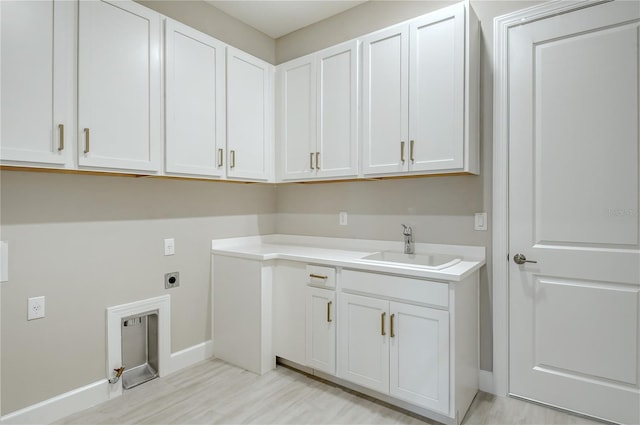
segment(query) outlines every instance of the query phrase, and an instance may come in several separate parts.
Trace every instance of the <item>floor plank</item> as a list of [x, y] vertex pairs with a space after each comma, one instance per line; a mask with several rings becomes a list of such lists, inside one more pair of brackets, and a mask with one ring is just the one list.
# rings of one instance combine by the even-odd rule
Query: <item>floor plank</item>
[[[55, 425], [90, 424], [327, 424], [397, 424], [420, 425], [437, 423], [391, 407], [337, 386], [323, 382], [282, 366], [262, 376], [258, 376], [213, 358], [166, 377], [153, 380], [127, 391], [120, 397], [58, 421]], [[547, 425], [594, 425], [599, 423], [580, 417], [516, 399], [495, 396], [480, 392], [474, 401], [464, 421], [463, 425]]]

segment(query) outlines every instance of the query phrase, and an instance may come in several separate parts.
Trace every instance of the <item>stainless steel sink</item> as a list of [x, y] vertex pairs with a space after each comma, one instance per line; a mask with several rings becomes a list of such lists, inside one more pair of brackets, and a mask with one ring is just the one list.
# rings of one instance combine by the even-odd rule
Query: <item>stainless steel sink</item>
[[382, 251], [363, 257], [361, 260], [365, 262], [404, 265], [435, 270], [440, 270], [454, 265], [460, 262], [461, 258], [454, 255], [432, 253], [434, 254], [405, 254], [401, 252], [389, 251]]

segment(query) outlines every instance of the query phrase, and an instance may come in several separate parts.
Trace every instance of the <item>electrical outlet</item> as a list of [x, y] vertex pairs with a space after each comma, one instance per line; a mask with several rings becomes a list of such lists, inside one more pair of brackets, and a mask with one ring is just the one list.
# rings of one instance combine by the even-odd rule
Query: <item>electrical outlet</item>
[[340, 212], [339, 215], [339, 224], [343, 226], [346, 226], [348, 223], [348, 216], [347, 212]]
[[28, 298], [28, 315], [27, 319], [32, 320], [46, 317], [45, 316], [45, 299], [44, 295], [39, 297]]
[[175, 288], [176, 287], [180, 286], [179, 277], [179, 272], [170, 272], [172, 273], [167, 273], [166, 272], [164, 282], [165, 280], [165, 289]]

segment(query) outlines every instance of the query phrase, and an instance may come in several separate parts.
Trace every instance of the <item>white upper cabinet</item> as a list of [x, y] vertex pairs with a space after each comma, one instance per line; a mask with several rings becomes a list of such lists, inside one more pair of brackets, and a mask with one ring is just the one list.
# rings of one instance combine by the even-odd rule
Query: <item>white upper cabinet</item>
[[78, 151], [80, 167], [132, 170], [156, 172], [160, 169], [161, 145], [161, 22], [159, 14], [132, 1], [116, 1], [110, 2], [93, 0], [79, 2], [78, 95]]
[[75, 22], [76, 3], [50, 0], [37, 2], [29, 1], [0, 1], [1, 75], [1, 85], [0, 158], [3, 164], [40, 166], [65, 168], [73, 166], [73, 151], [75, 131], [74, 94]]
[[227, 47], [227, 174], [228, 178], [255, 180], [273, 180], [273, 163], [274, 159], [273, 150], [273, 66], [235, 48]]
[[358, 120], [358, 45], [357, 40], [319, 52], [317, 62], [318, 68], [317, 79], [318, 93], [316, 157], [314, 163], [318, 177], [329, 177], [356, 176], [358, 172], [358, 128], [357, 124]]
[[278, 122], [279, 126], [277, 140], [280, 150], [278, 170], [280, 180], [304, 179], [311, 178], [315, 168], [313, 163], [316, 147], [316, 55], [308, 55], [280, 65], [277, 70], [278, 86]]
[[363, 108], [362, 112], [363, 134], [363, 174], [384, 173], [395, 173], [407, 170], [406, 145], [408, 141], [408, 64], [409, 41], [408, 25], [399, 25], [363, 38], [362, 42], [363, 58]]
[[375, 174], [461, 172], [478, 173], [478, 34], [477, 19], [467, 3], [459, 3], [367, 37], [363, 41], [363, 174], [368, 175]]
[[165, 121], [166, 128], [165, 143], [165, 169], [167, 173], [175, 173], [213, 177], [224, 177], [225, 163], [226, 126], [225, 113], [225, 44], [211, 37], [168, 18], [165, 22]]
[[278, 69], [279, 117], [279, 180], [298, 180], [318, 178], [355, 177], [358, 173], [358, 41], [352, 41], [282, 64]]

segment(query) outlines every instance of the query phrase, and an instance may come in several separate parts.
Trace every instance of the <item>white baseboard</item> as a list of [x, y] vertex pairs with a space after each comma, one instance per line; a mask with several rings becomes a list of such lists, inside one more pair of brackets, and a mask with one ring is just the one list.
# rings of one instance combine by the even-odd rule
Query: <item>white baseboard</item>
[[[0, 425], [13, 424], [17, 425], [30, 424], [47, 424], [109, 400], [109, 386], [108, 381], [104, 379], [59, 395], [41, 402], [0, 417]], [[170, 355], [168, 374], [176, 372], [213, 356], [213, 342], [209, 340]]]
[[213, 355], [213, 342], [211, 340], [198, 344], [175, 353], [171, 354], [170, 359], [170, 364], [169, 373], [173, 373], [185, 368], [212, 357]]
[[11, 413], [0, 418], [0, 424], [45, 424], [53, 422], [80, 411], [109, 400], [108, 380], [104, 379], [59, 395], [44, 401], [27, 407]]
[[483, 370], [479, 370], [479, 388], [480, 390], [488, 393], [495, 394], [495, 387], [494, 383], [493, 372]]

